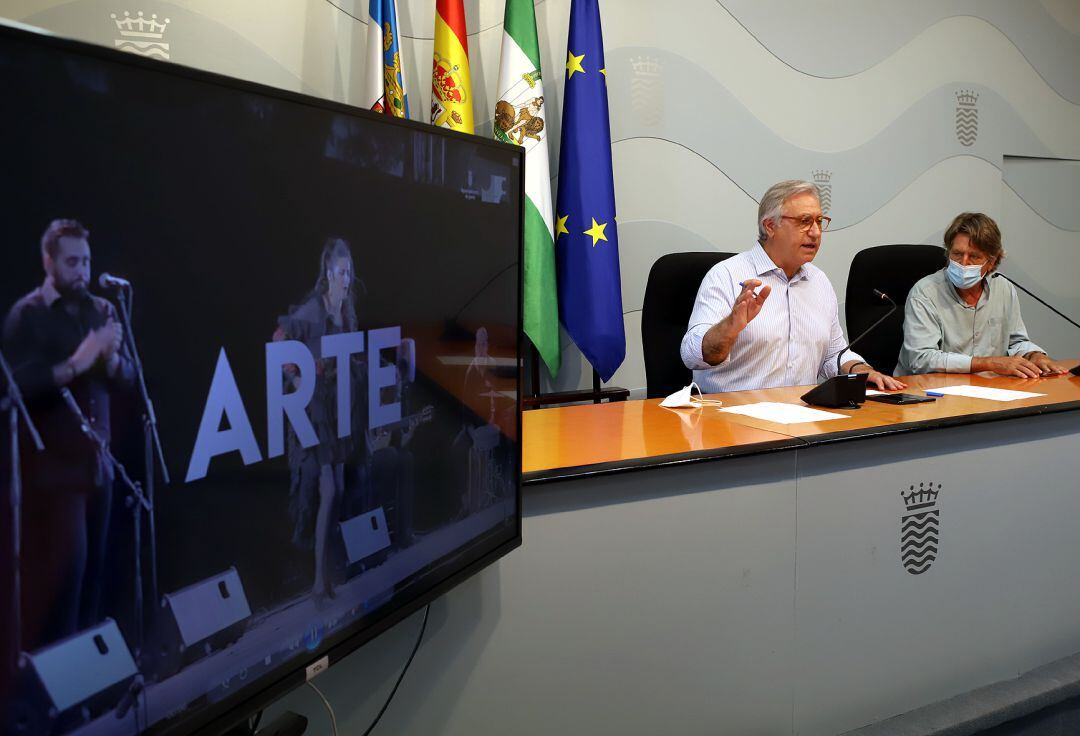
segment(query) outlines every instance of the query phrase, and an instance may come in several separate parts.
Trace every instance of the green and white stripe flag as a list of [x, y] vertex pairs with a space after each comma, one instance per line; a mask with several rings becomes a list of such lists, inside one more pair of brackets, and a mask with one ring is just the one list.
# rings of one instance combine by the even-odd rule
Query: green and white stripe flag
[[526, 150], [524, 220], [524, 329], [553, 376], [557, 375], [561, 362], [551, 195], [544, 98], [533, 0], [506, 0], [502, 49], [494, 130], [495, 139], [523, 146]]

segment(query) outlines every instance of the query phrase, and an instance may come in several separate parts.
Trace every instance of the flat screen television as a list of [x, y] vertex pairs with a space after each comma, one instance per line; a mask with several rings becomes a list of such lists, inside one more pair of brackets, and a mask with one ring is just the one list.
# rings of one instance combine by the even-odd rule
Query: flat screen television
[[11, 400], [0, 429], [2, 627], [0, 693], [3, 731], [16, 734], [179, 734], [221, 731], [304, 681], [306, 666], [341, 657], [520, 544], [520, 354], [523, 149], [107, 49], [0, 26], [0, 207], [2, 350], [18, 393], [0, 376], [0, 394]]

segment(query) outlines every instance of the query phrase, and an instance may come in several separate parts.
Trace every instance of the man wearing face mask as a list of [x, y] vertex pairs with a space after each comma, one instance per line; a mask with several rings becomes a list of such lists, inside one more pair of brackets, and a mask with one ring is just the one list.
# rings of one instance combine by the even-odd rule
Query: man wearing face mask
[[715, 265], [703, 278], [681, 347], [681, 358], [704, 393], [812, 384], [837, 374], [838, 355], [842, 372], [867, 372], [867, 385], [884, 390], [904, 389], [905, 384], [875, 370], [848, 347], [839, 322], [836, 294], [825, 273], [811, 264], [821, 247], [823, 233], [831, 219], [822, 213], [818, 188], [811, 182], [791, 180], [772, 185], [763, 196], [758, 209], [758, 245]]
[[60, 388], [69, 389], [94, 431], [107, 444], [111, 437], [111, 397], [116, 390], [133, 386], [134, 369], [123, 342], [119, 320], [112, 303], [88, 293], [91, 257], [87, 230], [76, 220], [55, 219], [40, 239], [45, 281], [13, 306], [4, 323], [3, 348], [47, 450], [41, 453], [23, 445], [23, 642], [28, 651], [100, 622], [99, 599], [112, 494], [113, 470], [82, 432], [79, 422], [61, 398]]
[[986, 371], [1025, 378], [1066, 373], [1066, 368], [1050, 358], [1040, 347], [1029, 340], [1014, 287], [1003, 278], [988, 278], [1004, 259], [1000, 230], [992, 218], [980, 213], [960, 213], [947, 229], [944, 238], [948, 259], [947, 267], [920, 280], [909, 293], [905, 308], [904, 341], [895, 375], [904, 375], [937, 372], [966, 373]]

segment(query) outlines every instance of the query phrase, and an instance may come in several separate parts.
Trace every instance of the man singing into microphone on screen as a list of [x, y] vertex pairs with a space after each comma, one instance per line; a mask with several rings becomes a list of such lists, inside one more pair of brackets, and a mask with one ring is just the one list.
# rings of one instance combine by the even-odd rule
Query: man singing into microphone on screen
[[94, 431], [107, 443], [110, 438], [110, 393], [133, 385], [134, 369], [123, 344], [121, 327], [111, 303], [88, 293], [91, 256], [87, 230], [76, 220], [58, 219], [49, 224], [40, 241], [45, 277], [43, 284], [19, 300], [10, 310], [3, 327], [3, 347], [46, 448], [44, 452], [23, 451], [22, 541], [24, 649], [31, 651], [99, 622], [99, 598], [112, 493], [113, 472], [81, 430], [79, 421], [62, 399], [59, 389], [68, 387]]
[[936, 372], [967, 373], [986, 371], [1025, 378], [1064, 374], [1067, 370], [1064, 365], [1052, 360], [1040, 347], [1029, 340], [1021, 314], [1017, 292], [1008, 280], [990, 277], [1005, 257], [1000, 231], [995, 221], [983, 213], [960, 213], [945, 232], [944, 241], [948, 262], [945, 268], [918, 281], [909, 294], [905, 307], [904, 340], [896, 370], [897, 376]]
[[681, 349], [682, 362], [694, 371], [694, 379], [704, 393], [811, 384], [837, 374], [837, 358], [842, 352], [841, 371], [868, 373], [867, 383], [881, 390], [903, 389], [906, 385], [873, 369], [857, 354], [849, 350], [839, 323], [836, 294], [824, 272], [811, 264], [821, 246], [822, 235], [831, 220], [822, 214], [818, 189], [814, 183], [792, 180], [772, 185], [764, 195], [758, 209], [758, 245], [715, 265], [702, 280]]

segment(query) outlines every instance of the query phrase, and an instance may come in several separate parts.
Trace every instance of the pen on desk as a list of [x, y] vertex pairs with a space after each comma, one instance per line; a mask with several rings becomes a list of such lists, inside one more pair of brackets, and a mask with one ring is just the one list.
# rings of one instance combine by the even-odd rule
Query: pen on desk
[[926, 390], [924, 393], [928, 396], [937, 397], [942, 397], [946, 395], [942, 392], [938, 391]]

